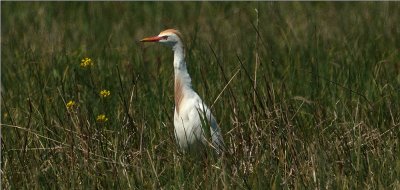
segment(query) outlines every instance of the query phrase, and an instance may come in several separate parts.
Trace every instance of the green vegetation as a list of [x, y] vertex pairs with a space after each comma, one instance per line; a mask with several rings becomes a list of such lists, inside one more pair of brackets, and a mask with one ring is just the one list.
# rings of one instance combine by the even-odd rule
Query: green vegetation
[[[213, 189], [400, 189], [400, 2], [232, 2], [1, 2], [1, 124], [1, 180], [3, 189]], [[177, 28], [183, 33], [187, 47], [187, 61], [194, 88], [211, 108], [219, 123], [226, 143], [231, 153], [219, 158], [213, 155], [195, 157], [181, 154], [175, 141], [173, 129], [173, 57], [171, 49], [155, 44], [141, 44], [137, 40], [150, 35], [155, 35], [166, 28]], [[83, 58], [90, 58], [92, 63], [80, 65]]]

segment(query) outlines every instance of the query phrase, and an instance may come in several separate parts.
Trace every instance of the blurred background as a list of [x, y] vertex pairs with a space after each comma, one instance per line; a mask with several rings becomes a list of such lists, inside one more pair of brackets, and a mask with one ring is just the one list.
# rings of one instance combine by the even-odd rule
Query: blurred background
[[[2, 132], [1, 155], [2, 189], [63, 188], [136, 189], [151, 188], [180, 189], [205, 188], [210, 189], [341, 188], [400, 188], [399, 132], [400, 118], [399, 98], [400, 82], [400, 4], [396, 2], [1, 2], [1, 114]], [[187, 50], [186, 58], [194, 89], [211, 108], [218, 121], [230, 153], [221, 158], [212, 155], [200, 160], [180, 153], [174, 139], [173, 124], [173, 54], [170, 49], [157, 44], [142, 44], [138, 41], [144, 37], [155, 35], [168, 28], [176, 28], [183, 34]], [[83, 58], [91, 58], [89, 66], [81, 66]], [[111, 92], [108, 96], [100, 95], [103, 90]]]

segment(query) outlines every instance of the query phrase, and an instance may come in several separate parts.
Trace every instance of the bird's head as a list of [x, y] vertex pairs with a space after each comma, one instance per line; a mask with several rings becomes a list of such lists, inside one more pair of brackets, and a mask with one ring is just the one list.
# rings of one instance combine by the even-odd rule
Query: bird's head
[[172, 29], [169, 29], [162, 31], [159, 35], [151, 37], [144, 38], [139, 42], [158, 42], [165, 45], [172, 47], [173, 47], [177, 44], [182, 44], [182, 39], [181, 34], [178, 30]]

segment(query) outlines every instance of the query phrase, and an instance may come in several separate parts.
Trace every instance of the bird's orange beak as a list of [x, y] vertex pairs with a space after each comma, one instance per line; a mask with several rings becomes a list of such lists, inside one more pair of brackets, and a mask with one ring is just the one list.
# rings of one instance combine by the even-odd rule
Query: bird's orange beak
[[142, 42], [157, 42], [162, 39], [161, 37], [157, 36], [154, 36], [152, 37], [143, 38], [142, 40], [139, 41]]

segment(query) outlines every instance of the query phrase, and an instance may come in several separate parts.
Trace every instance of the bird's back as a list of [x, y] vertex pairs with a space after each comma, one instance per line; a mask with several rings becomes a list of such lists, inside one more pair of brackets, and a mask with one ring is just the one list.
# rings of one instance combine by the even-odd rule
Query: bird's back
[[145, 38], [142, 39], [141, 42], [157, 42], [165, 45], [171, 47], [174, 52], [174, 59], [173, 63], [175, 79], [174, 84], [174, 88], [175, 110], [174, 117], [175, 135], [181, 149], [185, 151], [198, 145], [208, 145], [204, 130], [209, 128], [211, 130], [205, 130], [212, 136], [211, 138], [214, 146], [218, 153], [223, 147], [223, 140], [216, 121], [214, 117], [211, 113], [208, 107], [204, 105], [200, 97], [191, 89], [191, 79], [186, 67], [185, 56], [185, 49], [182, 36], [178, 30], [172, 29], [161, 31], [159, 35]]
[[218, 153], [224, 148], [224, 144], [220, 130], [216, 121], [210, 110], [203, 102], [197, 94], [193, 91], [190, 96], [183, 99], [179, 111], [175, 109], [174, 117], [175, 135], [179, 145], [182, 150], [186, 151], [192, 149], [196, 149], [200, 146], [207, 146], [208, 142], [206, 136], [211, 135], [212, 144]]

